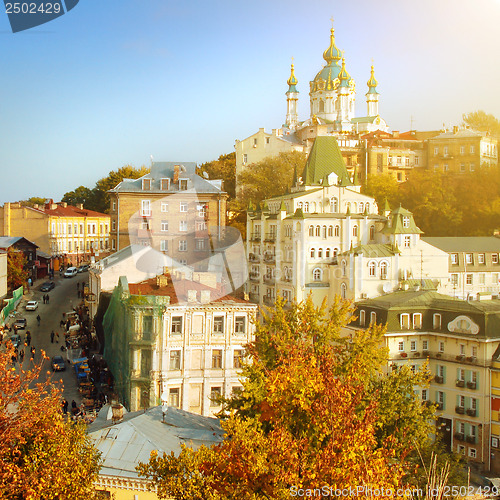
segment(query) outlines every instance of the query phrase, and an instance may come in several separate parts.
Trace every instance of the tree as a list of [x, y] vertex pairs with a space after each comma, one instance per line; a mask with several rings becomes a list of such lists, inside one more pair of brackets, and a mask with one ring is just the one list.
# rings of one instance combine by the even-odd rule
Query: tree
[[488, 114], [482, 110], [472, 112], [468, 113], [462, 115], [463, 120], [464, 124], [478, 131], [487, 132], [491, 135], [500, 138], [500, 121], [493, 116], [492, 114]]
[[368, 177], [367, 183], [362, 190], [364, 194], [374, 197], [378, 205], [380, 210], [383, 210], [386, 199], [391, 206], [395, 201], [398, 194], [399, 184], [393, 176], [386, 174], [380, 175], [372, 175]]
[[14, 350], [10, 342], [8, 347], [0, 351], [0, 461], [3, 465], [0, 469], [0, 497], [7, 500], [49, 500], [70, 498], [82, 500], [96, 498], [93, 483], [96, 479], [99, 468], [99, 458], [98, 453], [89, 442], [83, 426], [73, 423], [64, 417], [61, 410], [61, 391], [48, 379], [44, 382], [38, 382], [43, 361], [26, 371], [12, 365]]
[[293, 151], [291, 152], [281, 153], [277, 156], [270, 156], [255, 164], [248, 165], [238, 177], [238, 189], [241, 190], [238, 195], [238, 200], [240, 209], [245, 210], [249, 201], [258, 202], [272, 197], [284, 195], [292, 185], [293, 178], [295, 170], [299, 175], [302, 173], [307, 157], [305, 153]]
[[47, 199], [46, 198], [36, 197], [30, 197], [29, 199], [20, 201], [19, 203], [23, 206], [33, 207], [36, 204], [43, 206], [45, 205]]
[[[198, 491], [208, 492], [210, 496], [193, 494], [192, 498], [252, 499], [275, 498], [289, 498], [293, 488], [316, 488], [323, 485], [346, 488], [368, 485], [372, 488], [395, 488], [404, 484], [411, 464], [407, 459], [415, 444], [414, 439], [426, 442], [432, 429], [433, 408], [421, 404], [414, 392], [414, 384], [425, 386], [429, 378], [425, 370], [415, 374], [409, 370], [395, 371], [387, 377], [382, 376], [384, 366], [387, 362], [387, 349], [381, 347], [384, 331], [382, 326], [373, 325], [367, 330], [346, 335], [345, 328], [352, 319], [353, 308], [349, 303], [339, 301], [327, 312], [324, 305], [318, 308], [309, 300], [286, 311], [278, 301], [275, 313], [264, 315], [263, 321], [257, 325], [256, 340], [247, 347], [252, 363], [244, 366], [243, 391], [225, 402], [224, 420], [225, 438], [219, 445], [196, 452], [185, 448], [177, 458], [173, 455], [153, 456], [148, 464], [142, 464], [137, 470], [158, 485], [163, 496], [171, 495], [177, 499], [186, 498], [176, 485], [179, 480], [193, 481]], [[358, 498], [370, 498], [361, 492]]]
[[197, 169], [197, 174], [205, 178], [205, 174], [210, 179], [223, 179], [223, 188], [228, 194], [230, 199], [235, 198], [236, 174], [236, 156], [235, 152], [223, 155], [220, 155], [218, 159], [213, 161], [201, 164]]
[[28, 278], [28, 271], [25, 269], [27, 262], [26, 258], [23, 253], [10, 248], [8, 249], [7, 262], [7, 284], [9, 289], [13, 290], [21, 286], [26, 286]]
[[65, 193], [61, 201], [69, 204], [67, 205], [75, 206], [78, 204], [83, 204], [86, 209], [91, 206], [93, 202], [94, 195], [94, 191], [84, 186], [80, 186], [73, 191]]

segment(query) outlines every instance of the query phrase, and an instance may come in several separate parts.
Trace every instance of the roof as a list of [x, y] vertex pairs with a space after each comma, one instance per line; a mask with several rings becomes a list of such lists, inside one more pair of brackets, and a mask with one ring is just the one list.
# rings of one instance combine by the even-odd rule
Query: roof
[[[190, 189], [200, 193], [223, 193], [221, 180], [207, 180], [196, 174], [196, 162], [153, 162], [150, 172], [137, 179], [123, 179], [119, 184], [108, 192], [160, 192], [166, 195], [179, 191], [179, 186], [172, 182], [168, 190], [161, 189], [161, 179], [169, 179], [173, 180], [175, 167], [179, 165], [179, 179], [189, 179], [192, 184]], [[143, 190], [142, 185], [142, 179], [151, 179], [151, 189], [147, 190]]]
[[380, 116], [376, 115], [374, 116], [369, 116], [353, 118], [351, 120], [352, 123], [372, 123]]
[[333, 173], [338, 177], [338, 184], [345, 186], [352, 186], [342, 155], [335, 137], [323, 136], [316, 137], [302, 174], [302, 181], [306, 186], [321, 184], [326, 177]]
[[4, 249], [9, 248], [17, 243], [22, 241], [23, 240], [31, 245], [32, 245], [37, 248], [39, 246], [23, 237], [4, 236], [0, 236], [0, 248]]
[[321, 190], [323, 188], [315, 188], [309, 190], [299, 191], [292, 193], [284, 195], [282, 195], [267, 199], [265, 201], [287, 200], [307, 195]]
[[[412, 212], [405, 209], [400, 206], [396, 209], [391, 211], [392, 212], [388, 215], [389, 220], [385, 227], [383, 228], [382, 233], [387, 234], [422, 234], [423, 232], [416, 225], [413, 216]], [[410, 219], [406, 228], [404, 222], [405, 217]]]
[[469, 129], [460, 129], [455, 132], [451, 131], [443, 132], [436, 136], [430, 138], [431, 141], [434, 140], [452, 138], [479, 138], [483, 137], [487, 135], [486, 133]]
[[97, 449], [101, 452], [102, 464], [100, 473], [106, 475], [133, 478], [139, 477], [135, 469], [139, 462], [145, 463], [149, 461], [151, 451], [157, 450], [160, 454], [174, 452], [177, 456], [181, 450], [181, 443], [196, 449], [203, 445], [210, 446], [222, 441], [223, 431], [217, 419], [198, 415], [172, 407], [158, 406], [147, 410], [124, 414], [123, 421], [115, 424], [107, 418], [111, 405], [105, 405], [100, 411], [95, 421], [87, 427], [87, 432]]
[[82, 209], [74, 206], [68, 205], [66, 207], [59, 203], [53, 205], [57, 205], [55, 209], [50, 208], [53, 204], [48, 203], [43, 207], [39, 207], [38, 210], [48, 215], [63, 217], [81, 218], [88, 217], [98, 217], [100, 218], [105, 217], [110, 218], [109, 214], [100, 213], [92, 210]]
[[500, 252], [500, 238], [493, 236], [477, 237], [473, 236], [471, 237], [424, 237], [421, 239], [429, 244], [442, 250], [449, 253], [458, 252]]
[[353, 254], [358, 255], [363, 255], [368, 258], [372, 258], [391, 257], [395, 255], [401, 253], [395, 249], [393, 245], [389, 244], [367, 244], [365, 245], [360, 245], [340, 254], [343, 255]]

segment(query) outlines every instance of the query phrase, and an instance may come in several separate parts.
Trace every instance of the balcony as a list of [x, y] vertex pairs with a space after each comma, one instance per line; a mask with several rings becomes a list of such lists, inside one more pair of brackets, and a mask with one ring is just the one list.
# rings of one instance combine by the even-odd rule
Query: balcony
[[458, 414], [463, 414], [461, 415], [465, 414], [465, 408], [461, 406], [456, 406], [455, 408], [455, 412]]
[[461, 387], [461, 388], [465, 387], [465, 381], [463, 380], [456, 380], [456, 387]]
[[420, 357], [420, 352], [413, 352], [412, 355], [414, 357]]
[[276, 255], [272, 253], [268, 252], [267, 251], [264, 255], [264, 262], [269, 263], [275, 263], [276, 257]]
[[465, 355], [457, 355], [456, 358], [457, 361], [465, 361], [466, 358]]
[[472, 417], [476, 417], [477, 415], [477, 410], [473, 408], [468, 408], [466, 411], [467, 415]]
[[467, 383], [467, 388], [474, 390], [477, 389], [477, 383], [475, 382], [470, 381], [468, 382]]
[[251, 262], [260, 262], [260, 256], [256, 254], [250, 252], [248, 260]]
[[476, 442], [476, 437], [472, 435], [468, 435], [466, 438], [466, 441], [471, 444], [475, 444]]
[[251, 281], [259, 281], [260, 279], [260, 274], [257, 272], [250, 272], [249, 275]]
[[406, 358], [408, 356], [406, 352], [400, 352], [399, 355], [401, 358]]
[[444, 408], [444, 403], [440, 402], [438, 403], [436, 403], [436, 410], [442, 411]]
[[476, 356], [471, 356], [466, 358], [466, 361], [470, 363], [475, 363], [477, 360]]
[[250, 237], [250, 241], [261, 241], [261, 234], [259, 233], [252, 233]]
[[272, 233], [266, 233], [264, 242], [265, 241], [268, 242], [275, 242], [276, 240], [276, 233], [270, 232]]
[[435, 382], [439, 384], [443, 384], [444, 382], [444, 377], [436, 375], [434, 378]]
[[455, 433], [454, 436], [455, 439], [459, 441], [465, 441], [465, 437], [464, 433]]

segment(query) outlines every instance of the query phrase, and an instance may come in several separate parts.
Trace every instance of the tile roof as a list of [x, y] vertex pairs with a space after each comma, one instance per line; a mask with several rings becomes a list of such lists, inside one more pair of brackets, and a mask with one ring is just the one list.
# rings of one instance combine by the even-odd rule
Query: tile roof
[[69, 205], [65, 207], [59, 203], [55, 209], [50, 208], [52, 204], [47, 204], [43, 207], [39, 207], [38, 210], [48, 215], [63, 217], [70, 217], [74, 218], [81, 217], [111, 217], [107, 214], [101, 213], [91, 210], [85, 209], [81, 209], [77, 207]]

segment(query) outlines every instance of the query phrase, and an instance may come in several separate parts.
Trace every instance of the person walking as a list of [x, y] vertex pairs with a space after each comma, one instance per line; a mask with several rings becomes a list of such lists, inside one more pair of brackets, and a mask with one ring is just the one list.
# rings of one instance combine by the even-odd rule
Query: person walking
[[30, 346], [31, 340], [31, 334], [29, 330], [28, 330], [26, 334], [26, 340], [27, 346]]
[[63, 409], [63, 414], [67, 414], [69, 404], [67, 400], [65, 399], [64, 399], [62, 407]]
[[34, 360], [35, 355], [36, 351], [35, 347], [33, 345], [31, 348], [31, 360]]
[[48, 293], [46, 296], [46, 303], [49, 304], [50, 300], [50, 296]]
[[51, 341], [51, 343], [54, 343], [55, 332], [52, 330], [50, 335]]
[[37, 315], [36, 320], [37, 318], [38, 326], [40, 326], [41, 319], [40, 315]]
[[55, 332], [56, 342], [57, 343], [59, 343], [59, 332]]
[[46, 296], [44, 295], [42, 296], [43, 302], [43, 304], [45, 304], [46, 298]]

